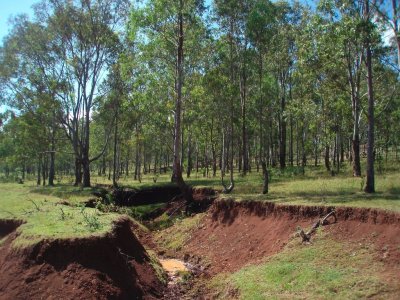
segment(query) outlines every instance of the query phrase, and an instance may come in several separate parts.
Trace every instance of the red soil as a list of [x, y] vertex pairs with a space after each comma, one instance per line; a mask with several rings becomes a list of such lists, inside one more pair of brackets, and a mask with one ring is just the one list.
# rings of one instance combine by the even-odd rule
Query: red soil
[[[207, 257], [211, 264], [208, 270], [210, 274], [235, 271], [250, 263], [255, 263], [264, 257], [272, 255], [280, 251], [294, 234], [298, 225], [308, 230], [316, 220], [330, 211], [332, 207], [296, 206], [279, 205], [263, 202], [236, 202], [229, 200], [213, 202], [214, 203], [203, 221], [203, 225], [192, 233], [192, 237], [183, 249], [184, 252], [198, 257]], [[398, 274], [395, 278], [400, 279], [400, 214], [375, 209], [361, 208], [339, 208], [335, 209], [338, 219], [337, 223], [324, 227], [335, 239], [357, 243], [361, 241], [368, 242], [378, 250], [376, 254], [385, 264], [388, 270], [388, 274]]]
[[66, 240], [45, 240], [31, 247], [20, 250], [12, 249], [11, 242], [17, 236], [15, 232], [10, 234], [0, 249], [0, 299], [138, 299], [156, 299], [162, 295], [163, 287], [157, 278], [149, 262], [150, 260], [145, 250], [132, 232], [130, 219], [121, 218], [115, 225], [112, 233], [102, 237], [96, 237]]

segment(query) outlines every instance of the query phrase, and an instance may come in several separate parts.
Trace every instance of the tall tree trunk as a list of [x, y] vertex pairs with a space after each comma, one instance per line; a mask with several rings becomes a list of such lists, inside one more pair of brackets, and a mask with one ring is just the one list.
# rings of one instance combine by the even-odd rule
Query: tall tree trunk
[[49, 180], [48, 182], [50, 186], [54, 186], [55, 170], [55, 114], [53, 111], [53, 116], [51, 132], [51, 146], [50, 159], [49, 176]]
[[293, 152], [293, 118], [291, 114], [290, 116], [290, 129], [289, 146], [289, 162], [291, 167], [293, 167], [294, 163]]
[[[229, 156], [230, 183], [229, 187], [225, 185], [222, 176], [222, 184], [224, 188], [223, 191], [225, 193], [229, 193], [233, 190], [234, 186], [234, 178], [233, 174], [234, 170], [233, 166], [234, 156], [233, 146], [234, 134], [234, 99], [233, 95], [230, 95], [230, 111], [229, 134], [229, 140], [227, 146], [227, 157]], [[229, 41], [230, 49], [230, 82], [233, 84], [235, 78], [234, 73], [233, 50], [233, 21], [231, 18], [230, 23]]]
[[48, 183], [50, 186], [54, 186], [55, 170], [55, 151], [54, 142], [52, 142], [52, 145], [50, 154], [50, 158], [49, 175]]
[[115, 114], [115, 119], [114, 117], [115, 122], [114, 127], [114, 140], [113, 159], [113, 186], [114, 188], [117, 187], [117, 173], [116, 175], [117, 169], [117, 153], [118, 135], [118, 107], [116, 107]]
[[188, 137], [187, 154], [187, 168], [186, 172], [187, 178], [190, 178], [192, 167], [192, 154], [191, 137], [191, 133], [190, 128], [189, 126], [188, 133]]
[[[184, 126], [182, 126], [181, 133], [181, 152], [180, 165], [182, 169], [182, 174], [184, 171], [184, 155], [185, 151], [184, 146]], [[184, 114], [182, 114], [182, 121], [184, 117]]]
[[262, 193], [265, 194], [267, 194], [269, 190], [268, 188], [269, 184], [269, 175], [267, 167], [265, 161], [262, 161], [261, 164], [262, 164], [263, 176], [263, 189]]
[[297, 132], [296, 137], [296, 165], [299, 166], [300, 164], [300, 157], [299, 140], [299, 129], [298, 122], [296, 119], [296, 134]]
[[185, 198], [187, 203], [187, 208], [193, 200], [191, 189], [184, 181], [182, 175], [182, 170], [180, 162], [181, 144], [181, 126], [182, 104], [183, 69], [184, 51], [183, 49], [184, 43], [183, 14], [183, 0], [179, 0], [178, 23], [178, 45], [177, 49], [176, 72], [176, 81], [175, 86], [176, 96], [174, 117], [175, 121], [174, 128], [174, 147], [173, 145], [174, 157], [173, 168], [174, 178], [178, 186]]
[[89, 151], [90, 143], [89, 145], [90, 136], [90, 132], [89, 128], [90, 120], [89, 110], [87, 108], [85, 115], [85, 117], [84, 138], [82, 140], [83, 145], [82, 154], [83, 179], [83, 187], [89, 187], [91, 186], [90, 177], [90, 166]]
[[22, 170], [22, 180], [25, 180], [26, 166], [26, 159], [27, 158], [23, 157]]
[[[42, 154], [39, 153], [38, 157], [37, 172], [37, 185], [40, 186], [41, 182], [41, 171], [42, 161], [41, 163], [42, 159]], [[6, 170], [6, 174], [8, 177], [8, 167]]]
[[90, 181], [90, 165], [89, 158], [85, 155], [83, 159], [82, 167], [83, 171], [83, 187], [89, 187], [91, 186]]
[[279, 122], [279, 160], [280, 168], [283, 169], [286, 167], [286, 123], [285, 118], [283, 114], [285, 107], [285, 100], [284, 96], [282, 96], [281, 101], [281, 114]]
[[106, 153], [102, 156], [102, 160], [101, 175], [103, 175], [103, 177], [106, 173]]
[[243, 58], [244, 60], [242, 68], [240, 75], [240, 87], [241, 109], [241, 114], [242, 122], [241, 126], [242, 134], [242, 149], [241, 153], [243, 166], [242, 171], [243, 175], [246, 175], [248, 170], [248, 166], [247, 143], [246, 120], [246, 118], [247, 84], [246, 64], [245, 59], [247, 58]]
[[319, 142], [318, 137], [317, 135], [314, 139], [314, 166], [317, 167], [318, 165], [318, 158], [319, 154], [318, 152], [318, 148]]
[[260, 96], [259, 94], [260, 99], [259, 108], [259, 145], [258, 158], [256, 161], [257, 174], [259, 171], [259, 166], [261, 161], [264, 161], [263, 152], [264, 154], [263, 145], [263, 112], [264, 104], [263, 91], [262, 87], [263, 87], [262, 81], [263, 73], [263, 58], [261, 49], [259, 49], [259, 90]]
[[41, 166], [42, 174], [42, 185], [45, 186], [46, 184], [46, 178], [47, 162], [47, 153], [45, 152], [43, 152], [42, 161], [42, 168]]
[[81, 161], [79, 157], [75, 157], [75, 181], [74, 186], [78, 186], [82, 184], [82, 166]]
[[[370, 193], [375, 193], [374, 168], [374, 100], [373, 89], [372, 58], [369, 35], [366, 40], [366, 53], [367, 75], [368, 99], [368, 134], [367, 157], [367, 171], [365, 192]], [[369, 9], [369, 0], [365, 0], [365, 16], [370, 22]], [[397, 36], [397, 41], [399, 38]]]
[[360, 153], [360, 144], [359, 135], [357, 134], [358, 135], [353, 135], [352, 145], [352, 149], [353, 169], [353, 176], [358, 177], [362, 176], [361, 175]]
[[[353, 169], [353, 176], [357, 177], [361, 176], [360, 151], [360, 135], [359, 131], [360, 111], [360, 103], [359, 88], [360, 86], [359, 81], [360, 75], [358, 74], [354, 75], [352, 69], [351, 65], [350, 58], [346, 58], [348, 59], [348, 66], [349, 84], [351, 88], [352, 111], [353, 121], [352, 149]], [[360, 69], [360, 67], [357, 68]]]
[[336, 171], [338, 175], [340, 171], [340, 138], [339, 125], [338, 128], [336, 135], [336, 151], [335, 149], [336, 157]]
[[136, 126], [136, 142], [135, 165], [135, 169], [134, 180], [140, 180], [140, 151], [139, 153], [140, 149], [139, 136], [138, 128]]

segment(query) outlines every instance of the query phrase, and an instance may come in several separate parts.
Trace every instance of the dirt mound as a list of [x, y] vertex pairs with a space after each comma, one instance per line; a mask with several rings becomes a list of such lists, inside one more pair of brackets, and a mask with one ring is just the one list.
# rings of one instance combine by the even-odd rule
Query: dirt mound
[[45, 240], [33, 246], [19, 250], [12, 248], [11, 243], [16, 234], [11, 234], [0, 250], [0, 270], [2, 279], [0, 283], [0, 299], [53, 299], [61, 297], [67, 299], [154, 299], [159, 298], [163, 291], [163, 287], [150, 264], [150, 259], [145, 250], [132, 232], [131, 228], [132, 222], [127, 218], [121, 218], [114, 226], [113, 233], [100, 237], [69, 239]]
[[[295, 233], [297, 227], [310, 228], [317, 219], [331, 211], [334, 207], [279, 205], [267, 202], [251, 201], [236, 202], [232, 200], [221, 200], [214, 202], [203, 222], [202, 226], [194, 231], [191, 238], [184, 248], [182, 252], [199, 257], [205, 257], [211, 262], [208, 271], [211, 274], [236, 271], [248, 263], [254, 263], [266, 256], [272, 255], [280, 251]], [[386, 251], [385, 259], [398, 270], [400, 270], [400, 214], [376, 209], [339, 207], [335, 208], [338, 220], [336, 224], [325, 227], [338, 239], [350, 240], [369, 239], [369, 242], [380, 247]]]

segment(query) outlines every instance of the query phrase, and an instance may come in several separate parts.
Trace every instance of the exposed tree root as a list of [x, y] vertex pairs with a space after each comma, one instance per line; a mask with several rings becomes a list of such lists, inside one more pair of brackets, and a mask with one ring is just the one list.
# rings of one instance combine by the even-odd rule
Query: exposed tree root
[[333, 216], [334, 218], [334, 223], [338, 222], [337, 221], [337, 219], [336, 212], [333, 210], [330, 212], [324, 217], [316, 222], [308, 232], [304, 232], [304, 230], [300, 228], [299, 234], [302, 239], [302, 243], [310, 243], [311, 241], [311, 237], [316, 231], [319, 226], [323, 226], [329, 224], [327, 220], [328, 220], [329, 217]]

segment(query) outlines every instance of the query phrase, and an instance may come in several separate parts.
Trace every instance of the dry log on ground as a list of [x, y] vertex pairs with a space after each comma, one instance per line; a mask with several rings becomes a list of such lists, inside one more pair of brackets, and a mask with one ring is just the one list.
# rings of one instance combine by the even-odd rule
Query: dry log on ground
[[304, 232], [303, 228], [302, 230], [301, 228], [299, 234], [302, 239], [302, 242], [305, 243], [310, 243], [311, 239], [311, 237], [316, 231], [319, 226], [323, 226], [329, 224], [328, 221], [328, 217], [329, 219], [332, 215], [334, 218], [334, 223], [338, 222], [337, 221], [337, 218], [336, 213], [333, 209], [331, 212], [329, 212], [326, 216], [321, 219], [318, 220], [311, 228], [308, 232]]

